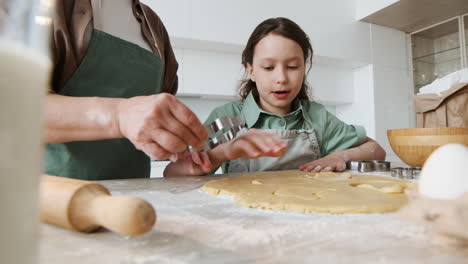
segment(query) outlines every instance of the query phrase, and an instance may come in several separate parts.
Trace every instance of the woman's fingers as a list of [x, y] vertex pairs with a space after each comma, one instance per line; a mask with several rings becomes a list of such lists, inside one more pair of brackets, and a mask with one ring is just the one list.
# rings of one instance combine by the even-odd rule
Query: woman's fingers
[[206, 129], [193, 112], [186, 106], [174, 97], [172, 96], [171, 100], [167, 100], [170, 105], [168, 107], [174, 118], [184, 125], [187, 130], [196, 137], [197, 140], [193, 144], [194, 147], [202, 147], [201, 145], [204, 141], [208, 139], [208, 134]]
[[[118, 107], [116, 115], [116, 123], [122, 136], [127, 138], [139, 149], [143, 149], [145, 144], [149, 142], [155, 142], [166, 151], [172, 153], [181, 151], [188, 145], [198, 148], [202, 147], [203, 143], [208, 137], [206, 129], [193, 112], [186, 106], [173, 96], [166, 93], [155, 95], [134, 97], [124, 100], [122, 100]], [[152, 152], [153, 154], [161, 152], [160, 150], [146, 150], [147, 153]], [[158, 154], [159, 157], [164, 156], [168, 159], [167, 155]]]
[[171, 153], [175, 153], [184, 151], [186, 149], [186, 145], [182, 139], [181, 139], [177, 136], [163, 129], [157, 128], [151, 133], [151, 137], [154, 142], [155, 142], [166, 151]]
[[192, 146], [198, 148], [202, 148], [203, 146], [204, 145], [200, 144], [200, 139], [194, 133], [193, 135], [193, 131], [173, 116], [172, 117], [172, 113], [168, 113], [169, 117], [165, 118], [169, 121], [164, 123], [164, 129], [168, 131], [170, 133], [176, 136], [183, 141], [185, 145], [190, 146]]
[[168, 158], [172, 155], [172, 153], [167, 151], [158, 144], [155, 142], [146, 142], [148, 143], [141, 144], [139, 149], [146, 153], [149, 156], [158, 160], [164, 160]]

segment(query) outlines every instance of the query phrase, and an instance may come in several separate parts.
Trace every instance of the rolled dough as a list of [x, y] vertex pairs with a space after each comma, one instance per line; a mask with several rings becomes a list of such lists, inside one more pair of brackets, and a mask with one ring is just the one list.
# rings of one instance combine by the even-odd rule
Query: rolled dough
[[412, 182], [387, 177], [368, 175], [354, 175], [347, 173], [335, 173], [331, 172], [321, 173], [316, 173], [296, 171], [286, 171], [284, 172], [263, 172], [247, 174], [233, 178], [224, 178], [207, 182], [202, 188], [205, 192], [215, 195], [229, 195], [235, 197], [235, 202], [245, 207], [275, 210], [288, 210], [303, 213], [331, 213], [335, 214], [352, 213], [380, 213], [396, 211], [407, 203], [407, 196], [403, 193], [405, 189], [415, 186]]

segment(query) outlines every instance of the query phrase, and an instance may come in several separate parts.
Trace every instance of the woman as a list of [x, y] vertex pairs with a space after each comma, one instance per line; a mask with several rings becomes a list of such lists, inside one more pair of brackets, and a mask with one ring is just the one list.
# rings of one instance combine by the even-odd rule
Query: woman
[[54, 24], [54, 54], [55, 66], [52, 89], [47, 96], [45, 117], [46, 127], [46, 173], [66, 177], [95, 180], [149, 177], [150, 171], [150, 156], [159, 159], [166, 159], [174, 153], [181, 151], [189, 145], [201, 147], [203, 141], [207, 139], [207, 132], [194, 114], [173, 96], [177, 90], [177, 65], [166, 30], [158, 16], [147, 6], [136, 0], [65, 0], [57, 2]]

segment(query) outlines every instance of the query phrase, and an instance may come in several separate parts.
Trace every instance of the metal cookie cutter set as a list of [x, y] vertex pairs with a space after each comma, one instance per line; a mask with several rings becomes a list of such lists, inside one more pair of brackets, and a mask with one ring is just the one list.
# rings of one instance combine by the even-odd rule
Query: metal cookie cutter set
[[415, 180], [419, 179], [420, 171], [421, 173], [421, 168], [419, 167], [396, 167], [391, 169], [391, 175], [398, 178], [403, 179]]
[[346, 163], [347, 165], [347, 169], [360, 172], [385, 172], [390, 171], [390, 162], [388, 161], [374, 160], [351, 160]]
[[241, 117], [237, 116], [225, 116], [220, 118], [219, 118], [214, 121], [210, 124], [206, 126], [208, 133], [210, 139], [204, 142], [204, 148], [200, 150], [197, 150], [190, 147], [190, 151], [207, 151], [212, 149], [219, 145], [227, 142], [235, 138], [239, 132], [245, 128], [245, 121]]

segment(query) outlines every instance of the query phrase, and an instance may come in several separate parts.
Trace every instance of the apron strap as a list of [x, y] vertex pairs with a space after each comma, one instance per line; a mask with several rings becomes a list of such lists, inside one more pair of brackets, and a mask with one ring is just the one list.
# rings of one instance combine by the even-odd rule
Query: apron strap
[[75, 43], [76, 47], [77, 56], [79, 61], [82, 61], [86, 53], [86, 48], [87, 44], [84, 40], [86, 30], [88, 26], [92, 21], [93, 13], [91, 3], [89, 0], [76, 0], [74, 5], [73, 12], [79, 12], [79, 15], [72, 15], [71, 27], [72, 29], [71, 35], [73, 39], [73, 43]]

